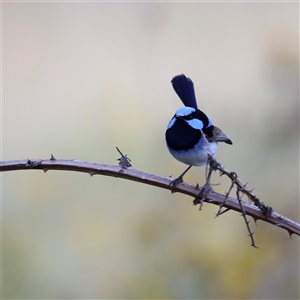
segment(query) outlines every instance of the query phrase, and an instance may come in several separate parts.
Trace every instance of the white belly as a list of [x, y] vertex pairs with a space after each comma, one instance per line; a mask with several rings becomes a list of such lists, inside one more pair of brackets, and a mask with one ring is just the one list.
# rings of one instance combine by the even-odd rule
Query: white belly
[[188, 165], [197, 166], [203, 166], [207, 164], [207, 158], [208, 158], [207, 154], [210, 154], [214, 159], [218, 149], [218, 145], [217, 142], [212, 142], [208, 143], [207, 141], [203, 141], [201, 140], [193, 149], [187, 150], [180, 150], [176, 151], [168, 147], [171, 154], [179, 161]]

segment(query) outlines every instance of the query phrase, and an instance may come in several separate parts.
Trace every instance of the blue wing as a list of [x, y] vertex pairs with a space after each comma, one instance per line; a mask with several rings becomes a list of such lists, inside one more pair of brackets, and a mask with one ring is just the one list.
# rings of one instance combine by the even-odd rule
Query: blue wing
[[186, 77], [183, 73], [174, 77], [171, 81], [172, 84], [175, 91], [185, 106], [191, 107], [197, 109], [197, 105], [193, 83], [191, 79]]

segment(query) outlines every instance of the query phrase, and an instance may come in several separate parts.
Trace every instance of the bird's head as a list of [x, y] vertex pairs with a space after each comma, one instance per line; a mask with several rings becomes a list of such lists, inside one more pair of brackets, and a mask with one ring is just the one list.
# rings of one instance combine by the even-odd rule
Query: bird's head
[[198, 109], [197, 109], [190, 107], [185, 106], [180, 108], [175, 112], [175, 114], [169, 123], [168, 128], [172, 127], [176, 121], [182, 122], [186, 122], [188, 125], [195, 129], [201, 130], [209, 127], [212, 126], [212, 120], [207, 117], [203, 112]]

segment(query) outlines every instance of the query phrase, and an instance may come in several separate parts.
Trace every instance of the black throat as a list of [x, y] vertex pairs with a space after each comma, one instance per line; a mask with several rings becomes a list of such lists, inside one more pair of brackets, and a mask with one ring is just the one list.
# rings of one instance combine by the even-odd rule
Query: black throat
[[177, 118], [174, 123], [166, 132], [166, 139], [167, 145], [171, 148], [175, 150], [188, 150], [194, 147], [199, 141], [202, 135], [200, 130], [195, 129], [187, 124], [183, 119], [179, 118]]

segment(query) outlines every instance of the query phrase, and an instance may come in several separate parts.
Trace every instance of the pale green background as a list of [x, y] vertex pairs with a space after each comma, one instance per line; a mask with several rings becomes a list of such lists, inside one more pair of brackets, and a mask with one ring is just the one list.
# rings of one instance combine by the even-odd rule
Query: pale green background
[[[234, 146], [221, 145], [217, 158], [227, 168], [238, 173], [243, 182], [250, 181], [249, 185], [263, 201], [285, 216], [299, 222], [299, 120], [298, 85], [299, 3], [9, 3], [2, 3], [2, 160], [49, 158], [51, 154], [58, 158], [73, 159], [117, 165], [116, 145], [131, 158], [134, 168], [163, 176], [178, 176], [186, 167], [171, 157], [165, 145], [164, 134], [169, 120], [182, 104], [172, 89], [170, 79], [183, 72], [194, 80], [199, 107], [233, 140]], [[191, 204], [192, 198], [157, 188], [115, 178], [60, 171], [20, 171], [2, 173], [2, 298], [56, 299], [89, 298], [257, 299], [299, 299], [299, 238], [269, 224], [249, 222], [260, 250], [252, 248], [243, 220], [238, 213], [230, 212], [214, 220], [217, 207], [206, 203], [202, 212]], [[184, 179], [191, 183], [204, 183], [204, 168], [193, 168]], [[223, 193], [231, 182], [215, 174], [213, 182], [222, 184], [214, 189]]]

